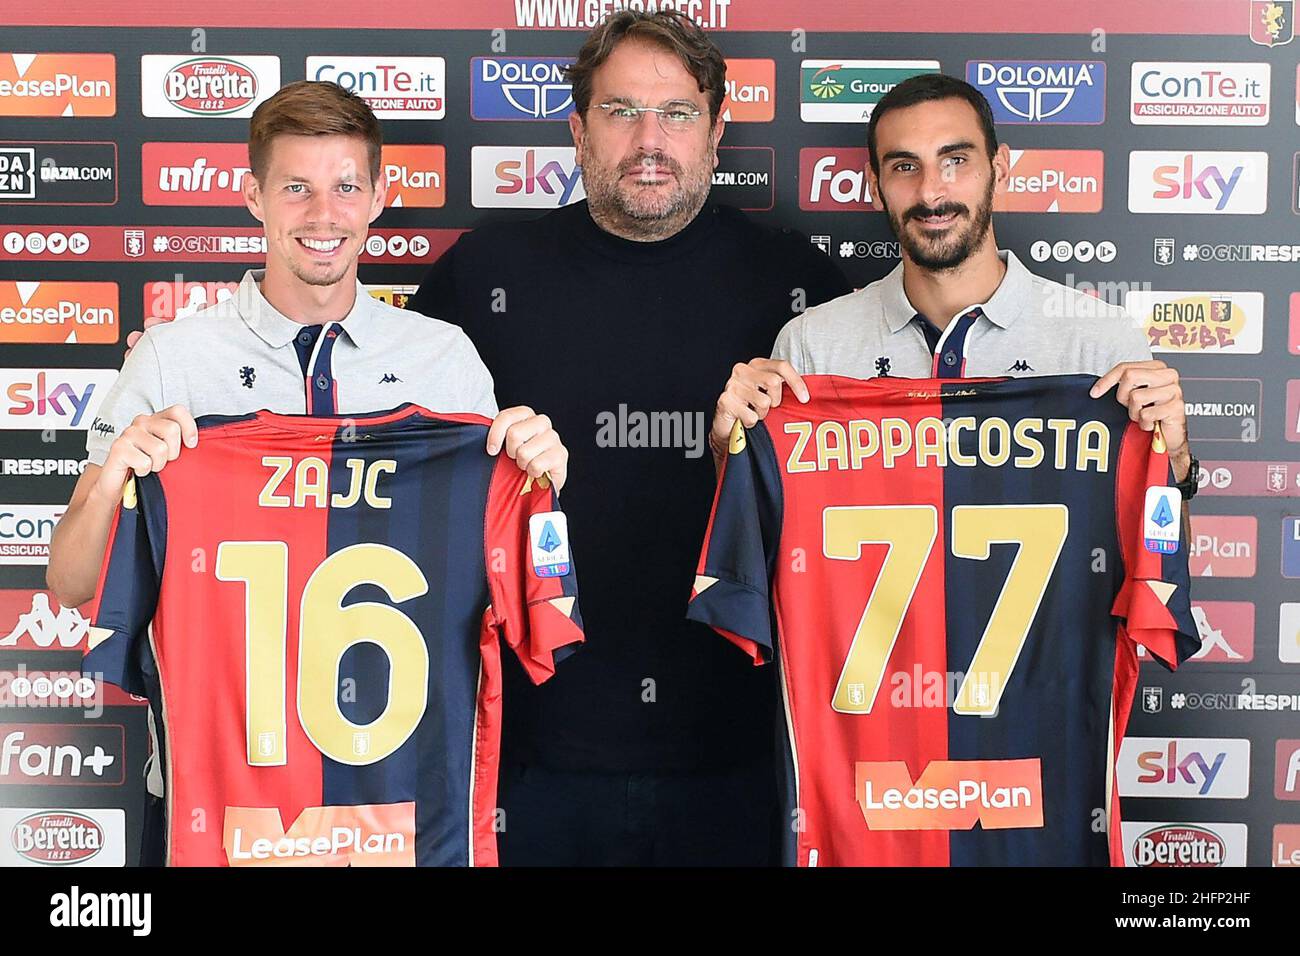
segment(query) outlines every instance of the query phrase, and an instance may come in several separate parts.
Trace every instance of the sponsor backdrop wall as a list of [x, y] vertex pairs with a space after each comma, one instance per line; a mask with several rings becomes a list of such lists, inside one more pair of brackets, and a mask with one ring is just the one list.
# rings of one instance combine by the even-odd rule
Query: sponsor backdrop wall
[[[1171, 5], [1114, 3], [821, 4], [744, 0], [680, 3], [710, 29], [728, 58], [729, 92], [715, 195], [767, 222], [798, 228], [861, 285], [895, 267], [899, 252], [864, 183], [864, 122], [883, 91], [911, 73], [939, 70], [967, 78], [987, 94], [1013, 158], [1012, 183], [995, 220], [999, 241], [1037, 271], [1125, 305], [1147, 330], [1153, 350], [1182, 371], [1194, 446], [1207, 471], [1188, 543], [1202, 653], [1175, 676], [1147, 661], [1119, 769], [1125, 846], [1138, 864], [1300, 865], [1300, 422], [1300, 94], [1292, 1], [1218, 0]], [[334, 80], [366, 95], [384, 122], [391, 205], [373, 228], [360, 271], [374, 294], [400, 303], [459, 232], [493, 218], [528, 217], [584, 197], [565, 122], [572, 104], [559, 69], [607, 4], [577, 0], [393, 3], [337, 11], [321, 4], [122, 4], [8, 5], [0, 52], [0, 864], [128, 865], [138, 858], [147, 738], [142, 703], [78, 674], [88, 623], [43, 590], [49, 536], [74, 486], [97, 405], [115, 378], [127, 336], [149, 315], [175, 316], [217, 301], [263, 256], [263, 236], [239, 200], [248, 115], [283, 83], [306, 77]]]

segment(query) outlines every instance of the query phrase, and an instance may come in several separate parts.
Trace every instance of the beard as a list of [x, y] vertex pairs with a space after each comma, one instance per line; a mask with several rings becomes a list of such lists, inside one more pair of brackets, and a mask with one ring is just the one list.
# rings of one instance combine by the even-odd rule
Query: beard
[[[296, 278], [308, 285], [322, 287], [334, 285], [343, 279], [352, 263], [353, 259], [341, 259], [328, 268], [311, 260], [304, 262], [295, 256], [290, 256], [288, 260], [289, 269]], [[290, 242], [296, 244], [296, 239], [290, 238]], [[344, 246], [351, 240], [345, 238]]]
[[[613, 166], [592, 162], [590, 156], [582, 168], [582, 176], [589, 206], [594, 218], [619, 221], [648, 227], [680, 219], [691, 219], [703, 207], [712, 184], [712, 150], [697, 164], [685, 166], [658, 150], [648, 153], [640, 153]], [[639, 179], [629, 182], [623, 178], [644, 166], [658, 166], [668, 170], [674, 175], [671, 181], [643, 186]]]
[[[898, 214], [889, 209], [882, 194], [879, 198], [883, 209], [889, 218], [891, 228], [903, 249], [917, 265], [929, 271], [939, 272], [955, 269], [975, 253], [983, 242], [990, 228], [994, 188], [994, 181], [990, 179], [984, 195], [973, 216], [966, 205], [956, 202], [945, 202], [933, 207], [917, 204]], [[919, 237], [906, 228], [909, 221], [934, 216], [943, 216], [951, 213], [959, 216], [942, 234]], [[961, 230], [961, 217], [965, 217], [968, 225]]]

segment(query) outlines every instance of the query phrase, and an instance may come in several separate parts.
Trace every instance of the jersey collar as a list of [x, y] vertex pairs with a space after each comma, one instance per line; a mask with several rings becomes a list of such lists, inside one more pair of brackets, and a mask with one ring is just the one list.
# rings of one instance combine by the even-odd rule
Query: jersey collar
[[[290, 345], [303, 325], [285, 316], [267, 301], [260, 291], [259, 284], [265, 274], [264, 269], [246, 271], [237, 292], [238, 311], [248, 327], [274, 349]], [[374, 300], [358, 280], [356, 284], [357, 291], [352, 310], [337, 324], [356, 347], [362, 347], [373, 338], [373, 312]]]
[[[987, 303], [974, 303], [962, 312], [978, 307], [995, 326], [1006, 329], [1020, 316], [1029, 301], [1033, 276], [1010, 250], [999, 250], [998, 254], [1007, 266], [1003, 279]], [[896, 333], [908, 326], [919, 314], [907, 298], [903, 283], [903, 264], [901, 263], [883, 279], [884, 287], [881, 298], [885, 320], [891, 332]]]

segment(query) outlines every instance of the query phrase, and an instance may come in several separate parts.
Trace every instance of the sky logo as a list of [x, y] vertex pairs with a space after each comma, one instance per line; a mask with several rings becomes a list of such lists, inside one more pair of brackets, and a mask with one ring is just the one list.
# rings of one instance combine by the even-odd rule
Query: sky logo
[[989, 100], [995, 122], [1009, 125], [1054, 124], [1095, 125], [1103, 123], [1105, 115], [1106, 64], [1099, 61], [1006, 61], [972, 60], [967, 62], [966, 79]]
[[1120, 796], [1149, 796], [1211, 798], [1243, 798], [1248, 796], [1250, 741], [1246, 739], [1129, 737], [1122, 742], [1118, 768]]
[[4, 396], [4, 413], [0, 420], [0, 429], [88, 428], [95, 412], [117, 376], [116, 370], [84, 369], [35, 370], [30, 369], [0, 369], [0, 387]]
[[471, 148], [471, 204], [477, 208], [555, 208], [579, 201], [585, 197], [581, 179], [581, 167], [576, 164], [575, 151], [572, 147], [505, 147], [482, 146]]
[[1200, 213], [1261, 214], [1267, 209], [1267, 153], [1233, 152], [1135, 151], [1130, 153], [1129, 210], [1136, 213]]
[[471, 115], [478, 120], [566, 120], [573, 110], [571, 88], [564, 75], [564, 67], [573, 62], [572, 58], [518, 57], [474, 57], [471, 62]]

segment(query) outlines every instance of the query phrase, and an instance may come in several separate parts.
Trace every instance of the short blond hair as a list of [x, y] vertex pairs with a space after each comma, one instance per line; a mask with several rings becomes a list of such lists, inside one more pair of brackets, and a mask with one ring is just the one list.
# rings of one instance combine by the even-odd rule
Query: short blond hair
[[359, 96], [332, 82], [303, 80], [287, 84], [256, 108], [250, 122], [248, 147], [251, 172], [260, 183], [267, 168], [272, 140], [279, 135], [344, 135], [361, 137], [366, 143], [372, 185], [378, 183], [381, 165], [382, 127], [367, 103]]

